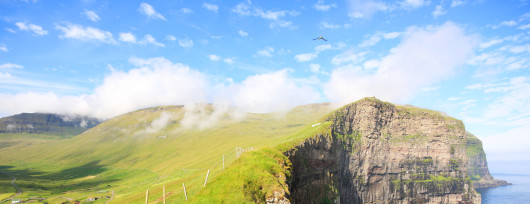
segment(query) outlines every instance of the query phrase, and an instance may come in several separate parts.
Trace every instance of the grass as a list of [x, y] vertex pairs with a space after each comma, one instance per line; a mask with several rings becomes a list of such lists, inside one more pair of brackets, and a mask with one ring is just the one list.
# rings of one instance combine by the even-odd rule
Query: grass
[[[159, 202], [162, 196], [162, 186], [166, 187], [167, 198], [169, 202], [183, 202], [182, 182], [186, 184], [190, 199], [204, 189], [203, 184], [207, 170], [210, 169], [209, 179], [215, 180], [222, 172], [222, 158], [225, 154], [225, 166], [230, 166], [236, 159], [234, 152], [236, 147], [259, 149], [276, 146], [281, 143], [298, 142], [311, 133], [311, 125], [320, 122], [320, 118], [331, 110], [328, 104], [312, 104], [298, 107], [286, 113], [268, 114], [247, 114], [243, 120], [236, 120], [223, 114], [216, 126], [202, 129], [194, 128], [184, 128], [181, 122], [185, 115], [182, 107], [170, 106], [140, 110], [111, 119], [76, 137], [63, 139], [26, 138], [15, 141], [11, 139], [0, 138], [0, 144], [9, 144], [0, 147], [0, 158], [1, 168], [17, 177], [17, 183], [25, 192], [17, 198], [39, 197], [47, 198], [41, 202], [54, 202], [66, 198], [81, 200], [96, 196], [99, 190], [115, 191], [114, 201], [118, 203], [140, 203], [144, 201], [146, 189], [150, 190], [150, 202]], [[156, 131], [151, 132], [145, 131], [153, 122], [161, 117], [162, 113], [171, 115], [168, 125]], [[322, 124], [312, 129], [319, 129], [327, 124]], [[205, 108], [206, 115], [213, 110]], [[253, 152], [243, 153], [243, 156], [254, 154]], [[163, 140], [158, 136], [167, 136]], [[5, 184], [1, 184], [0, 188], [4, 188]]]
[[0, 172], [0, 200], [2, 200], [10, 197], [16, 193], [16, 189], [12, 187], [11, 183], [12, 179], [12, 178], [4, 174], [1, 174]]
[[465, 133], [467, 133], [466, 138], [466, 153], [468, 157], [473, 158], [484, 156], [485, 159], [485, 154], [482, 146], [482, 142], [475, 136], [472, 134], [468, 132]]
[[331, 122], [326, 122], [316, 127], [309, 127], [288, 137], [288, 140], [276, 145], [274, 148], [268, 147], [245, 154], [217, 177], [203, 190], [190, 201], [200, 203], [213, 203], [220, 201], [238, 201], [238, 203], [260, 203], [268, 199], [274, 198], [274, 192], [289, 192], [286, 180], [290, 175], [291, 163], [282, 153], [293, 148], [298, 144], [309, 138], [319, 135], [331, 136], [330, 129]]

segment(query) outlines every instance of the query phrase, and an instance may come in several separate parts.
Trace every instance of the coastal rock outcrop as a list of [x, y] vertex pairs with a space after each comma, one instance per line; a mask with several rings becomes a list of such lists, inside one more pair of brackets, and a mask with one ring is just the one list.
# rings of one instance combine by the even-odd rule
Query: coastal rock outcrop
[[467, 135], [462, 121], [444, 115], [438, 112], [414, 107], [398, 106], [372, 98], [366, 98], [341, 108], [327, 116], [324, 120], [330, 124], [328, 132], [306, 140], [294, 148], [284, 153], [292, 163], [291, 176], [288, 181], [290, 194], [290, 202], [295, 203], [481, 203], [480, 195], [476, 193], [468, 176], [468, 157], [466, 153], [466, 141]]
[[466, 151], [468, 158], [468, 174], [469, 178], [473, 181], [473, 186], [476, 188], [485, 188], [496, 187], [504, 185], [512, 185], [506, 181], [495, 179], [491, 176], [489, 171], [485, 153], [482, 146], [482, 142], [475, 136], [467, 131], [466, 142]]

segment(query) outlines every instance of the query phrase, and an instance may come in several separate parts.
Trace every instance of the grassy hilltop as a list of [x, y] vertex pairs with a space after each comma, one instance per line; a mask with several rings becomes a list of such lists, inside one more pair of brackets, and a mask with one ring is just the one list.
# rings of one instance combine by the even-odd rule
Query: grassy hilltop
[[[236, 146], [243, 155], [252, 155], [255, 150], [274, 146], [305, 134], [319, 128], [310, 126], [332, 110], [329, 104], [314, 104], [297, 107], [288, 112], [271, 114], [245, 114], [243, 118], [233, 111], [219, 111], [210, 105], [203, 105], [187, 111], [183, 106], [168, 106], [144, 109], [113, 118], [73, 138], [58, 140], [28, 139], [0, 147], [0, 172], [4, 172], [0, 177], [0, 195], [7, 198], [15, 192], [10, 185], [11, 175], [17, 178], [16, 182], [23, 190], [23, 194], [17, 197], [24, 199], [32, 198], [36, 201], [54, 203], [76, 200], [85, 200], [92, 197], [103, 197], [94, 203], [105, 203], [113, 192], [114, 196], [112, 203], [144, 203], [146, 189], [150, 189], [150, 202], [162, 201], [162, 186], [166, 187], [167, 201], [173, 202], [185, 200], [181, 183], [185, 183], [188, 196], [191, 201], [203, 189], [206, 172], [210, 170], [208, 181], [214, 181], [222, 171], [222, 160], [224, 155], [226, 169], [236, 160]], [[2, 139], [1, 143], [11, 142], [8, 139]]]

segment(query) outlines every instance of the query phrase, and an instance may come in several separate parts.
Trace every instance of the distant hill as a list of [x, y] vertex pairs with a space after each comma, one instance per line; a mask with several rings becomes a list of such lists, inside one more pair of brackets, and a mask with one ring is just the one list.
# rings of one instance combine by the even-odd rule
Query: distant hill
[[49, 135], [66, 136], [77, 135], [101, 123], [101, 121], [97, 119], [84, 116], [71, 116], [46, 113], [22, 113], [16, 115], [0, 118], [0, 137], [4, 136], [23, 135], [27, 136], [30, 134], [40, 134]]

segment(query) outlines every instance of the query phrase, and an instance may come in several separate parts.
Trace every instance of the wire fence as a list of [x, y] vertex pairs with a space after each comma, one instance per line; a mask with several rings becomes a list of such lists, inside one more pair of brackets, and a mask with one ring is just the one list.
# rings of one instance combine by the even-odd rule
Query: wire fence
[[[226, 168], [227, 168], [244, 153], [256, 150], [256, 148], [250, 147], [243, 148], [241, 147], [236, 147], [236, 148], [224, 154], [219, 155], [219, 159], [211, 163], [208, 167], [195, 169], [182, 169], [192, 173], [184, 178], [176, 178], [176, 179], [167, 181], [162, 185], [149, 189], [148, 202], [151, 203], [164, 203], [163, 194], [163, 186], [165, 186], [165, 203], [184, 203], [192, 198], [200, 192], [203, 188], [207, 187], [209, 182], [218, 175]], [[208, 180], [205, 179], [208, 175]]]

